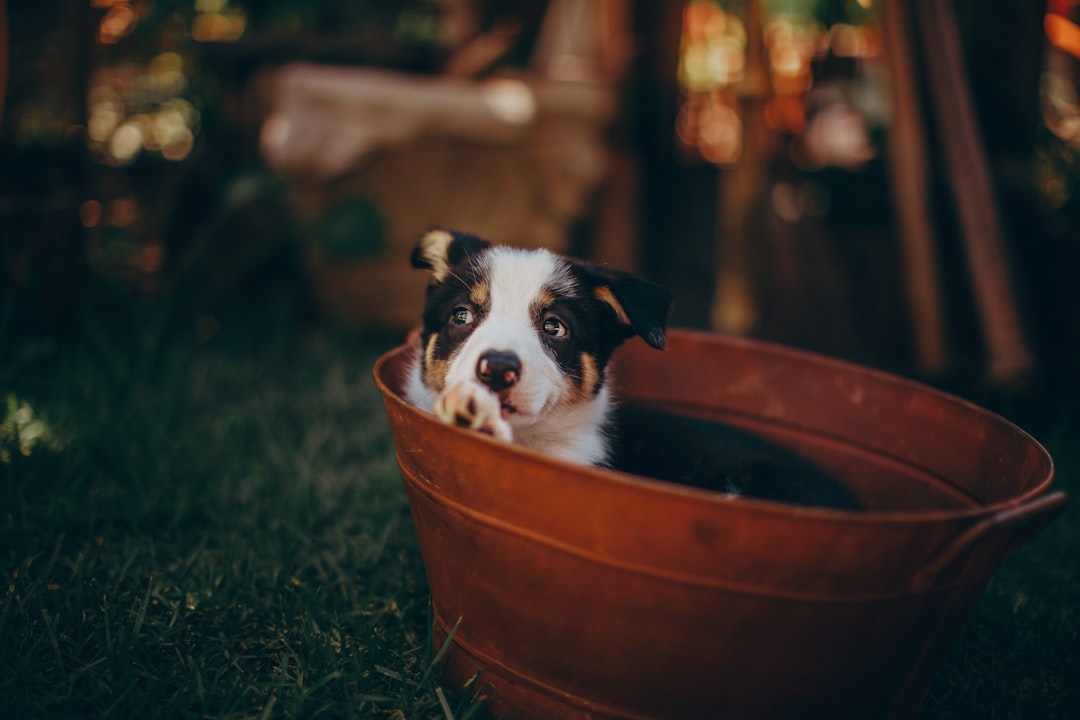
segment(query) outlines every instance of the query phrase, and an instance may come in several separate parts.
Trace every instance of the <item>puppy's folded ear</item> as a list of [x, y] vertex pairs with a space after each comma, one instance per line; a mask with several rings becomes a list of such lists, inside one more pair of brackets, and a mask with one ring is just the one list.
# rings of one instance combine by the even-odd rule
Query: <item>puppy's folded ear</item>
[[443, 228], [433, 228], [424, 234], [419, 240], [411, 255], [411, 263], [414, 268], [430, 270], [431, 276], [431, 284], [436, 285], [442, 282], [453, 267], [479, 252], [490, 246], [489, 242], [477, 237]]
[[596, 280], [593, 292], [594, 297], [612, 308], [618, 322], [624, 326], [626, 336], [640, 335], [651, 347], [664, 350], [667, 319], [672, 300], [671, 292], [667, 288], [626, 273], [596, 266], [585, 265], [586, 272]]

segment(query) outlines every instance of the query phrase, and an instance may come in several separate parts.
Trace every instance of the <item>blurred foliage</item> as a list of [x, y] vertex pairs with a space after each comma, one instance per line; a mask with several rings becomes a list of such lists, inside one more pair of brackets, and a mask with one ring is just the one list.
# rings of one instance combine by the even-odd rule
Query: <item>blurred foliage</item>
[[19, 456], [28, 457], [36, 450], [58, 451], [63, 448], [63, 444], [46, 421], [37, 415], [29, 403], [18, 399], [15, 393], [8, 392], [3, 416], [0, 420], [0, 463], [7, 465]]

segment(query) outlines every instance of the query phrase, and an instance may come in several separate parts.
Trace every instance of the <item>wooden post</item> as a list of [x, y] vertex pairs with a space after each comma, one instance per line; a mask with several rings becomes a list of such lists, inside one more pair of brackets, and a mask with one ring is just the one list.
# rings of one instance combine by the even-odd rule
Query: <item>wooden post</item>
[[884, 0], [882, 24], [892, 87], [893, 116], [888, 141], [888, 167], [891, 177], [890, 185], [896, 211], [908, 301], [913, 328], [918, 367], [923, 373], [937, 374], [945, 369], [947, 362], [947, 347], [943, 325], [943, 308], [936, 251], [936, 241], [931, 223], [927, 196], [928, 180], [926, 167], [927, 151], [922, 108], [915, 74], [906, 4], [899, 0]]
[[764, 107], [769, 90], [769, 80], [762, 31], [761, 4], [759, 0], [750, 0], [747, 6], [745, 22], [747, 36], [746, 55], [746, 70], [743, 80], [735, 87], [743, 126], [743, 148], [735, 167], [721, 171], [719, 207], [715, 296], [711, 314], [711, 327], [726, 333], [745, 335], [753, 329], [758, 321], [753, 240], [762, 218], [762, 198], [766, 196], [766, 156], [770, 132], [764, 120]]
[[1007, 385], [1022, 381], [1030, 372], [1034, 361], [1025, 339], [1016, 305], [990, 172], [963, 62], [962, 45], [951, 3], [947, 0], [918, 0], [916, 8], [923, 38], [929, 83], [951, 189], [955, 199], [979, 317], [988, 354], [988, 377], [994, 384]]

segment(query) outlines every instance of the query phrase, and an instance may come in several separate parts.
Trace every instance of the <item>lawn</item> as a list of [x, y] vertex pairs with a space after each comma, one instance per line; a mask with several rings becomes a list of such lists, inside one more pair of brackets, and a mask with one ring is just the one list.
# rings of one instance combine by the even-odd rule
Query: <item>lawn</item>
[[[69, 338], [28, 340], [5, 348], [0, 384], [7, 399], [0, 509], [0, 695], [11, 718], [146, 717], [468, 717], [470, 698], [441, 689], [433, 672], [425, 579], [383, 409], [369, 372], [375, 358], [390, 342], [300, 326], [286, 300], [263, 297], [226, 317], [180, 317], [157, 309], [86, 314]], [[13, 439], [14, 425], [20, 426], [23, 449]]]
[[[158, 303], [87, 304], [66, 332], [0, 338], [0, 663], [0, 694], [5, 718], [202, 717], [453, 718], [484, 717], [483, 704], [468, 691], [441, 686], [431, 646], [427, 587], [383, 409], [370, 374], [374, 360], [397, 337], [334, 331], [298, 312], [297, 294], [268, 282], [223, 310], [189, 312]], [[961, 634], [927, 701], [926, 718], [1080, 718], [1080, 583], [1075, 560], [1080, 554], [1080, 530], [1073, 509], [1003, 566]], [[1041, 412], [1037, 430], [1058, 461], [1059, 486], [1075, 485], [1080, 463], [1076, 442], [1077, 412]]]

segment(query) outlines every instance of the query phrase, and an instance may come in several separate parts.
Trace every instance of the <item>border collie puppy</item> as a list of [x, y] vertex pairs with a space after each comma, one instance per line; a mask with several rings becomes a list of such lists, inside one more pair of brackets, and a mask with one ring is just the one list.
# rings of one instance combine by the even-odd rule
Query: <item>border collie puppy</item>
[[630, 275], [559, 256], [547, 251], [494, 246], [477, 237], [445, 229], [433, 229], [421, 238], [411, 257], [413, 266], [430, 272], [417, 353], [407, 378], [406, 399], [419, 408], [433, 412], [442, 421], [480, 431], [556, 458], [587, 464], [605, 464], [609, 459], [608, 420], [613, 406], [605, 371], [612, 352], [625, 340], [637, 334], [651, 346], [663, 350], [671, 296], [668, 290]]

